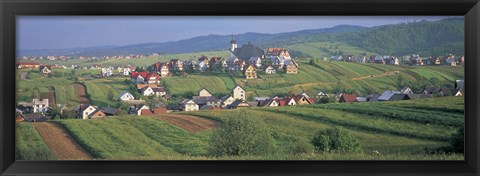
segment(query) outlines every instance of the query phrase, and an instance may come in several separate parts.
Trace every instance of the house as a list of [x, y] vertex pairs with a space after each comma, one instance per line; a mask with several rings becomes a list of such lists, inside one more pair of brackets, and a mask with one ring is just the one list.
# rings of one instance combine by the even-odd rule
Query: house
[[164, 63], [158, 62], [154, 64], [153, 63], [152, 70], [153, 71], [162, 77], [164, 77], [171, 76], [172, 74], [167, 63]]
[[160, 76], [155, 73], [147, 72], [131, 72], [131, 82], [135, 84], [160, 84]]
[[53, 71], [50, 70], [52, 69], [51, 66], [49, 66], [41, 65], [39, 68], [40, 72], [45, 76], [49, 76], [47, 75], [49, 74]]
[[440, 57], [437, 57], [435, 60], [435, 65], [441, 65], [441, 61]]
[[239, 59], [233, 55], [226, 61], [226, 63], [228, 68], [230, 68], [230, 70], [233, 70], [234, 67], [234, 63], [238, 61], [240, 61], [240, 59]]
[[274, 68], [277, 69], [283, 68], [284, 64], [285, 59], [284, 61], [284, 59], [277, 56], [273, 57], [271, 57], [270, 60], [271, 63]]
[[376, 94], [371, 94], [366, 97], [366, 98], [368, 102], [374, 102], [379, 101], [378, 98], [382, 95]]
[[204, 61], [197, 61], [196, 63], [195, 61], [194, 68], [195, 71], [204, 72], [208, 69], [208, 67], [205, 63]]
[[[241, 100], [240, 99], [236, 100], [229, 105], [228, 108], [229, 109], [231, 109], [244, 108], [252, 106], [247, 102], [245, 100]], [[254, 105], [256, 103], [255, 101]]]
[[222, 67], [227, 67], [223, 64], [226, 64], [225, 60], [220, 57], [212, 57], [209, 62], [209, 63], [212, 68], [213, 69], [217, 70], [221, 68]]
[[103, 68], [101, 69], [101, 73], [103, 77], [108, 77], [113, 76], [113, 69], [109, 67], [107, 68]]
[[286, 97], [282, 99], [285, 103], [285, 105], [292, 106], [296, 105], [297, 104], [294, 98]]
[[227, 95], [223, 97], [222, 96], [221, 101], [222, 105], [225, 107], [229, 105], [235, 101], [235, 100], [231, 95]]
[[96, 109], [96, 110], [88, 115], [88, 117], [89, 119], [98, 118], [106, 117], [106, 114], [99, 109]]
[[151, 109], [141, 109], [140, 114], [140, 115], [145, 116], [153, 116], [154, 115], [152, 111], [149, 110]]
[[262, 64], [262, 61], [260, 57], [252, 57], [248, 59], [249, 63], [250, 64], [256, 67], [257, 68], [261, 68]]
[[356, 100], [357, 98], [357, 102], [367, 102], [367, 98], [365, 97], [357, 97]]
[[395, 93], [397, 94], [393, 94], [388, 100], [389, 101], [406, 100], [410, 99], [409, 98], [409, 96], [406, 96], [409, 94], [403, 94]]
[[290, 56], [287, 49], [285, 48], [268, 48], [266, 53], [266, 57], [270, 57], [275, 56], [284, 58], [288, 60], [292, 58]]
[[144, 96], [148, 96], [155, 95], [155, 93], [151, 87], [147, 86], [145, 88], [144, 86], [141, 90], [140, 88], [140, 93]]
[[298, 64], [293, 60], [288, 60], [284, 62], [286, 63], [285, 64], [284, 69], [287, 74], [297, 74], [298, 70]]
[[279, 102], [278, 102], [273, 99], [266, 99], [268, 100], [264, 100], [261, 105], [260, 103], [258, 106], [266, 107], [270, 107], [279, 106]]
[[411, 89], [410, 87], [405, 87], [401, 89], [400, 92], [402, 94], [414, 94], [414, 93]]
[[187, 99], [187, 101], [184, 100], [183, 104], [184, 108], [183, 107], [184, 111], [195, 111], [199, 110], [199, 105], [192, 100]]
[[339, 102], [342, 103], [358, 102], [356, 95], [352, 94], [342, 94], [340, 97]]
[[464, 89], [458, 89], [458, 91], [457, 89], [455, 93], [454, 91], [454, 96], [464, 96], [465, 92], [464, 94]]
[[206, 97], [195, 96], [191, 97], [193, 98], [192, 100], [201, 107], [205, 105], [207, 106], [204, 108], [208, 109], [216, 107], [221, 107], [222, 103], [221, 100], [216, 98], [217, 97], [212, 96]]
[[235, 42], [232, 38], [231, 45], [231, 51], [232, 55], [233, 55], [241, 60], [245, 61], [251, 58], [252, 57], [258, 57], [262, 59], [266, 58], [265, 57], [265, 53], [264, 50], [255, 46], [249, 42], [247, 43], [249, 44], [245, 44], [240, 48], [235, 47], [237, 46], [236, 41]]
[[166, 95], [167, 95], [166, 89], [163, 87], [153, 87], [152, 89], [156, 96], [163, 97], [167, 99]]
[[160, 114], [166, 114], [167, 112], [167, 108], [165, 107], [156, 107], [154, 108], [153, 109], [153, 114], [157, 115]]
[[129, 110], [129, 114], [130, 114], [143, 115], [141, 114], [143, 109], [150, 109], [144, 104], [137, 104], [132, 106], [131, 106]]
[[183, 62], [183, 70], [190, 71], [192, 71], [194, 69], [193, 65], [193, 61], [191, 60], [186, 60], [184, 61]]
[[245, 61], [241, 60], [237, 61], [234, 62], [232, 70], [237, 71], [244, 71], [244, 70], [247, 65]]
[[428, 86], [424, 88], [421, 92], [423, 94], [433, 94], [443, 96], [451, 95], [452, 91], [449, 88], [443, 87]]
[[301, 105], [310, 104], [314, 104], [314, 102], [312, 98], [310, 98], [305, 94], [293, 94], [289, 96], [291, 98], [295, 100], [296, 104]]
[[40, 64], [35, 62], [17, 62], [16, 64], [16, 68], [20, 69], [23, 68], [39, 68], [40, 66]]
[[199, 96], [202, 97], [211, 97], [212, 95], [209, 91], [204, 88], [202, 88], [199, 92]]
[[237, 99], [246, 100], [246, 94], [245, 90], [241, 87], [237, 85], [237, 86], [234, 87], [231, 91], [232, 97], [237, 100]]
[[155, 84], [136, 84], [137, 89], [139, 90], [143, 88], [148, 86], [149, 87], [154, 88], [159, 87]]
[[395, 91], [386, 91], [377, 99], [380, 101], [389, 101], [392, 97], [393, 96], [396, 94], [401, 94], [401, 92]]
[[17, 122], [21, 122], [25, 121], [25, 118], [23, 114], [17, 114], [15, 118], [16, 123]]
[[246, 79], [256, 79], [257, 77], [256, 69], [254, 65], [252, 64], [251, 64], [245, 69], [244, 73], [244, 77], [245, 75]]
[[[44, 122], [49, 120], [51, 118], [47, 116], [46, 116], [42, 113], [35, 113], [33, 114], [24, 114], [20, 117], [22, 117], [25, 119], [22, 121], [27, 122]], [[17, 119], [20, 120], [22, 119]]]
[[32, 101], [33, 113], [46, 112], [48, 111], [49, 103], [48, 99], [33, 99]]
[[455, 83], [455, 87], [454, 85], [455, 89], [463, 89], [464, 87], [464, 80], [462, 79], [460, 80], [456, 80]]
[[119, 101], [134, 100], [134, 96], [128, 92], [126, 91], [125, 91], [121, 93], [117, 99]]
[[276, 72], [276, 71], [272, 66], [268, 66], [265, 70], [265, 73], [268, 74], [275, 74]]
[[168, 62], [168, 66], [169, 70], [170, 70], [174, 71], [179, 72], [183, 71], [183, 62], [181, 60], [177, 59], [172, 59]]
[[29, 113], [33, 112], [33, 103], [29, 102], [18, 102], [17, 104], [17, 108], [15, 109], [17, 109], [22, 113]]
[[105, 116], [113, 116], [117, 115], [118, 111], [118, 109], [114, 108], [107, 107], [103, 107], [99, 110], [105, 114]]
[[89, 104], [81, 104], [76, 108], [77, 114], [77, 118], [88, 119], [89, 119], [89, 115], [98, 110], [97, 109], [97, 108]]

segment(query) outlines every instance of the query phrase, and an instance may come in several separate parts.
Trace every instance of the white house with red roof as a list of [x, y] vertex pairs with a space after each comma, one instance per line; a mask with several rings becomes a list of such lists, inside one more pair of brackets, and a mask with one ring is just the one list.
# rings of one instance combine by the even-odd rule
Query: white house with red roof
[[135, 84], [160, 84], [160, 76], [153, 72], [131, 72], [131, 82]]

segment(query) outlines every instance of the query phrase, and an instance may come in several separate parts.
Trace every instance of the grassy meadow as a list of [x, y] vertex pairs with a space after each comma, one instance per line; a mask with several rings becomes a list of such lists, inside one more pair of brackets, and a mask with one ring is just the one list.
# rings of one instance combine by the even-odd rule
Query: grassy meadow
[[[462, 97], [441, 97], [441, 98], [387, 102], [340, 104], [335, 103], [286, 107], [255, 108], [232, 110], [181, 112], [187, 114], [215, 120], [221, 122], [229, 118], [235, 118], [228, 115], [236, 111], [261, 118], [272, 132], [275, 141], [274, 154], [259, 156], [225, 156], [217, 157], [209, 155], [208, 151], [209, 141], [212, 131], [204, 131], [193, 133], [153, 117], [133, 116], [114, 117], [101, 119], [83, 120], [69, 119], [52, 121], [60, 124], [93, 156], [97, 159], [115, 160], [132, 159], [136, 160], [151, 159], [184, 160], [212, 160], [216, 159], [235, 160], [249, 159], [272, 160], [406, 160], [463, 160], [463, 154], [425, 154], [425, 148], [434, 149], [449, 146], [448, 140], [463, 124], [464, 103]], [[363, 152], [359, 153], [298, 153], [298, 146], [307, 145], [315, 132], [319, 130], [333, 127], [343, 127], [360, 140]], [[22, 131], [16, 141], [23, 145], [32, 139], [25, 137], [31, 137], [30, 133], [24, 133], [35, 129], [29, 123], [17, 124], [17, 130]], [[37, 138], [35, 145], [44, 146], [38, 136], [32, 135]], [[379, 154], [373, 153], [378, 150]]]
[[16, 143], [15, 156], [16, 160], [53, 160], [57, 158], [53, 153], [43, 141], [43, 140], [39, 134], [31, 123], [16, 123]]

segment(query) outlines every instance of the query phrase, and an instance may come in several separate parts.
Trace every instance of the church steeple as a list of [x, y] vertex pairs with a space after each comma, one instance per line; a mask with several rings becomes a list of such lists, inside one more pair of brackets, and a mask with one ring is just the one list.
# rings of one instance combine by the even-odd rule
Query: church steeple
[[230, 40], [231, 46], [231, 51], [233, 52], [237, 47], [237, 42], [234, 37], [235, 36], [231, 36], [231, 42]]

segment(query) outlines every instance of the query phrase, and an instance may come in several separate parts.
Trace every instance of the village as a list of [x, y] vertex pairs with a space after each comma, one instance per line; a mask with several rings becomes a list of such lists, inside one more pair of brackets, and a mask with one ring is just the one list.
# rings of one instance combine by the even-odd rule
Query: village
[[[158, 62], [146, 67], [136, 67], [131, 65], [121, 66], [111, 66], [93, 65], [89, 67], [80, 67], [76, 65], [66, 66], [57, 64], [53, 65], [45, 65], [33, 62], [17, 62], [17, 69], [37, 69], [47, 78], [51, 76], [53, 69], [86, 69], [101, 70], [101, 74], [86, 76], [90, 79], [129, 76], [129, 84], [134, 85], [135, 90], [124, 91], [117, 96], [116, 100], [124, 104], [126, 109], [110, 107], [100, 107], [93, 104], [81, 104], [74, 108], [75, 118], [82, 119], [100, 118], [119, 115], [121, 111], [134, 115], [148, 116], [181, 111], [216, 110], [255, 107], [290, 106], [323, 103], [342, 103], [388, 101], [419, 99], [424, 98], [431, 98], [439, 96], [464, 96], [464, 80], [457, 80], [453, 83], [455, 88], [428, 86], [419, 92], [413, 92], [410, 87], [405, 87], [400, 90], [386, 90], [381, 94], [371, 94], [363, 97], [352, 93], [319, 91], [317, 95], [310, 96], [303, 92], [286, 96], [262, 97], [254, 97], [254, 101], [247, 101], [245, 88], [236, 84], [229, 94], [219, 97], [214, 96], [210, 91], [204, 88], [198, 90], [197, 94], [182, 100], [175, 104], [167, 104], [159, 102], [153, 103], [146, 102], [146, 97], [155, 97], [165, 101], [171, 98], [168, 88], [161, 84], [161, 79], [165, 77], [174, 77], [188, 73], [201, 74], [209, 72], [215, 73], [222, 72], [241, 74], [245, 80], [259, 79], [261, 74], [276, 74], [280, 72], [287, 74], [298, 74], [299, 64], [290, 55], [287, 48], [268, 48], [264, 50], [250, 43], [246, 44], [239, 48], [236, 40], [232, 38], [230, 48], [231, 56], [227, 59], [219, 57], [213, 57], [201, 56], [197, 61], [173, 59], [167, 62]], [[335, 61], [400, 65], [405, 64], [418, 66], [429, 65], [447, 65], [454, 66], [464, 64], [464, 57], [455, 57], [452, 53], [444, 57], [433, 57], [423, 58], [417, 55], [412, 55], [401, 59], [391, 56], [355, 56], [351, 55], [324, 57], [323, 61]], [[41, 98], [36, 98], [29, 102], [17, 102], [17, 121], [39, 122], [49, 120], [53, 107], [59, 108], [61, 112], [67, 108], [64, 104], [55, 104], [54, 96], [48, 95]], [[113, 57], [118, 60], [124, 57]], [[65, 60], [64, 56], [59, 59]], [[48, 59], [54, 60], [53, 56]]]

